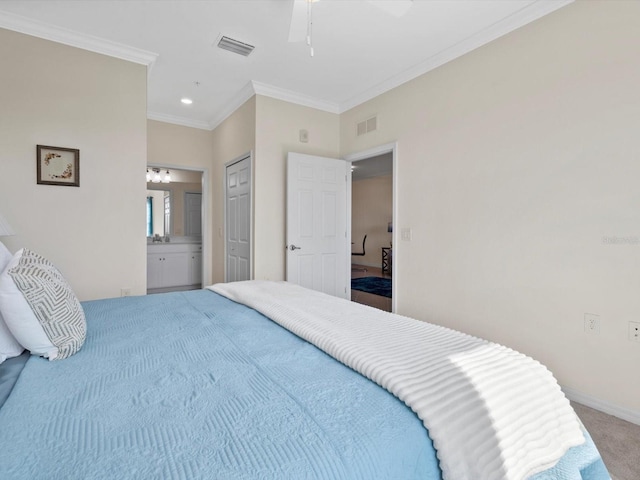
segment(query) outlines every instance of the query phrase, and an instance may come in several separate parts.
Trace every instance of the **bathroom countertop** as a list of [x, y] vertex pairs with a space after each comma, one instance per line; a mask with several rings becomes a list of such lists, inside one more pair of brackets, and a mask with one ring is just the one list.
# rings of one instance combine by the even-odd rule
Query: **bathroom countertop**
[[183, 244], [202, 244], [202, 240], [200, 237], [174, 236], [176, 237], [171, 237], [169, 242], [162, 241], [152, 242], [151, 237], [147, 237], [147, 246], [154, 245], [160, 245]]

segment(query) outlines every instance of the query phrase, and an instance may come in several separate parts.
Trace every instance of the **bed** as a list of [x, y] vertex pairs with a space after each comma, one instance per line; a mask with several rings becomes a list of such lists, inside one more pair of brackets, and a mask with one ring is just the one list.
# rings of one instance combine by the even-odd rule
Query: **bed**
[[[442, 461], [423, 422], [412, 409], [387, 390], [259, 312], [208, 289], [194, 291], [83, 302], [87, 326], [85, 343], [78, 352], [58, 362], [24, 354], [0, 364], [0, 431], [0, 479], [416, 479], [429, 480], [443, 478]], [[554, 465], [529, 477], [533, 479], [606, 479], [610, 477], [588, 433], [583, 430], [584, 442], [568, 449]], [[358, 305], [364, 315], [378, 315], [379, 311]]]

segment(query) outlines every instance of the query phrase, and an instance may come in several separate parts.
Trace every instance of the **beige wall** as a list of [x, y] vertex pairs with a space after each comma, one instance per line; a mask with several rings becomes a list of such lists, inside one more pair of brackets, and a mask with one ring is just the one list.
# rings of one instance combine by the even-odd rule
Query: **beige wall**
[[362, 252], [362, 238], [367, 234], [366, 247], [366, 255], [351, 257], [351, 262], [370, 266], [381, 267], [381, 247], [390, 247], [392, 234], [387, 231], [388, 224], [392, 219], [392, 176], [386, 175], [378, 177], [352, 181], [352, 231], [353, 251]]
[[[640, 244], [609, 245], [602, 237], [640, 235], [638, 179], [640, 175], [640, 28], [640, 2], [579, 2], [568, 6], [463, 57], [341, 115], [341, 145], [343, 154], [398, 140], [398, 227], [412, 228], [413, 240], [393, 243], [399, 312], [442, 324], [506, 344], [535, 357], [551, 368], [563, 385], [623, 407], [640, 410], [640, 392], [635, 371], [640, 362], [640, 347], [627, 339], [628, 322], [640, 319]], [[354, 122], [378, 113], [379, 131], [354, 139]], [[584, 312], [600, 314], [601, 335], [586, 335], [583, 326]]]
[[[337, 157], [339, 152], [339, 119], [338, 115], [317, 110], [258, 95], [256, 99], [256, 147], [254, 176], [255, 186], [254, 206], [255, 218], [254, 232], [255, 248], [254, 274], [256, 279], [285, 280], [285, 264], [286, 164], [287, 152], [293, 152], [332, 157]], [[300, 143], [299, 132], [302, 128], [308, 130], [308, 143]]]
[[[0, 28], [0, 197], [0, 209], [18, 234], [12, 237], [3, 237], [2, 241], [13, 251], [26, 246], [50, 259], [63, 273], [81, 300], [119, 296], [121, 288], [130, 288], [133, 294], [144, 294], [146, 286], [144, 225], [145, 211], [141, 200], [145, 195], [144, 169], [146, 162], [146, 67], [9, 31]], [[80, 149], [80, 188], [36, 185], [36, 144]], [[117, 193], [113, 187], [114, 179], [118, 180]]]
[[148, 120], [148, 134], [147, 138], [148, 144], [148, 165], [174, 165], [180, 167], [209, 168], [212, 153], [211, 136], [210, 131], [150, 120]]
[[213, 283], [224, 281], [224, 239], [222, 233], [224, 229], [224, 182], [226, 169], [225, 164], [255, 150], [256, 126], [256, 101], [254, 96], [248, 100], [238, 109], [210, 133], [213, 150], [211, 172], [213, 199], [213, 230], [215, 235], [213, 250]]

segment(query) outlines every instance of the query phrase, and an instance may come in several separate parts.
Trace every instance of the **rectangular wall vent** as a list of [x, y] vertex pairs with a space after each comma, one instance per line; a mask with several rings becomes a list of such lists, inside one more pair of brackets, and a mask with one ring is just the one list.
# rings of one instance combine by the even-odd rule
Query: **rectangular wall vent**
[[253, 51], [255, 47], [251, 45], [245, 43], [231, 38], [230, 37], [222, 36], [219, 41], [217, 46], [220, 48], [242, 55], [247, 56]]
[[377, 128], [377, 116], [375, 116], [357, 123], [357, 137], [376, 130]]

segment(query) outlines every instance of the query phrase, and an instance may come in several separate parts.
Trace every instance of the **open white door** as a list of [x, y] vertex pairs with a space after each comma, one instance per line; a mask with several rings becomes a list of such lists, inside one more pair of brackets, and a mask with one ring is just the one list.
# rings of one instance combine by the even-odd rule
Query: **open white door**
[[349, 298], [350, 291], [347, 287], [349, 276], [347, 225], [347, 182], [348, 162], [336, 159], [293, 153], [289, 153], [287, 167], [287, 280], [305, 287], [343, 298]]

